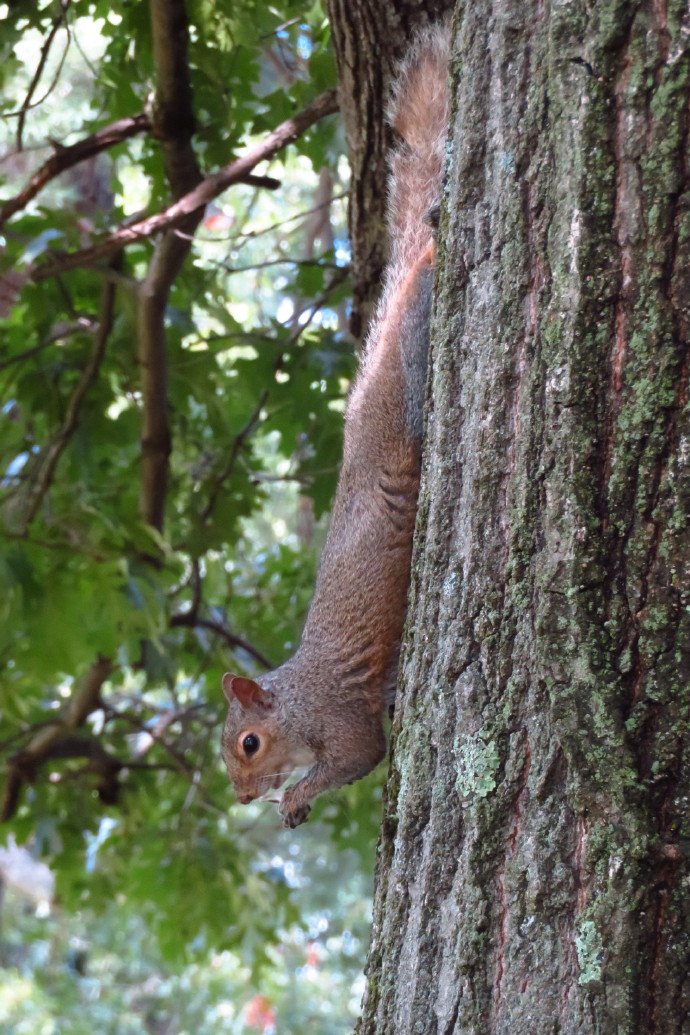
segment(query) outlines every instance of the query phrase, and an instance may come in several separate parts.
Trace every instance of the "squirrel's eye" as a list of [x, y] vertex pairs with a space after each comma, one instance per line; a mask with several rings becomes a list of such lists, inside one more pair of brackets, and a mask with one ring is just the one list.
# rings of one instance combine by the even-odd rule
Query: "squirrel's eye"
[[242, 741], [242, 746], [246, 754], [249, 755], [256, 753], [260, 746], [260, 740], [258, 736], [252, 733], [245, 735]]

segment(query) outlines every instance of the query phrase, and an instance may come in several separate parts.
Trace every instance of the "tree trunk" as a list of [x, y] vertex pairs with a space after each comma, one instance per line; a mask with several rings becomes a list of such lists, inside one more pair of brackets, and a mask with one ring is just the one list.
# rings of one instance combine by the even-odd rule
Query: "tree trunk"
[[690, 408], [688, 404], [688, 320], [690, 316], [690, 177], [689, 173], [690, 15], [681, 0], [545, 3], [541, 0], [464, 0], [455, 13], [452, 71], [453, 109], [448, 187], [441, 227], [431, 393], [409, 612], [393, 735], [393, 756], [379, 856], [373, 938], [360, 1034], [671, 1035], [690, 1032], [690, 477]]

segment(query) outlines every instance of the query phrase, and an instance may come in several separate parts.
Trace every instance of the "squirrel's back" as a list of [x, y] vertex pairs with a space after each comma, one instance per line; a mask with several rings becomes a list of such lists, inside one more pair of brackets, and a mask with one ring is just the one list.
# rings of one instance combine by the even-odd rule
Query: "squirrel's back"
[[372, 710], [384, 709], [404, 622], [412, 541], [418, 494], [435, 252], [434, 229], [429, 215], [440, 203], [445, 159], [449, 101], [447, 80], [449, 40], [445, 25], [422, 30], [416, 37], [393, 85], [388, 117], [399, 138], [390, 160], [388, 215], [391, 254], [385, 271], [382, 295], [371, 326], [346, 411], [343, 462], [312, 605], [303, 633], [303, 643], [330, 673], [348, 672], [352, 667], [367, 674], [361, 683]]
[[368, 773], [385, 755], [386, 743], [382, 720], [395, 670], [406, 605], [420, 469], [423, 402], [426, 380], [435, 245], [429, 213], [440, 203], [449, 107], [447, 86], [448, 34], [444, 26], [418, 33], [394, 85], [388, 118], [400, 139], [392, 155], [389, 195], [390, 259], [385, 271], [383, 291], [347, 407], [343, 463], [312, 602], [298, 652], [280, 668], [258, 682], [226, 674], [223, 685], [230, 705], [223, 736], [224, 758], [240, 799], [247, 802], [277, 787], [296, 766], [311, 764], [305, 776], [282, 794], [281, 811], [285, 823], [292, 827], [305, 820], [311, 800], [324, 790], [343, 785]]

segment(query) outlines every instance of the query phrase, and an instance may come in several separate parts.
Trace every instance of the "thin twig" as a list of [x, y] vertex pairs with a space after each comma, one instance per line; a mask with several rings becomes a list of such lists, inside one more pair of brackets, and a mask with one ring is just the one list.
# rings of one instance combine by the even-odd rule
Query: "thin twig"
[[245, 639], [231, 632], [228, 628], [218, 621], [201, 617], [199, 613], [202, 605], [202, 583], [199, 560], [195, 557], [192, 561], [190, 576], [184, 587], [191, 584], [192, 592], [192, 598], [190, 606], [187, 611], [173, 615], [170, 620], [170, 627], [204, 628], [223, 638], [231, 649], [240, 648], [250, 655], [261, 665], [268, 669], [273, 666], [261, 652]]
[[[70, 528], [64, 540], [47, 540], [30, 536], [21, 531], [14, 531], [7, 528], [0, 527], [0, 539], [20, 541], [30, 546], [67, 554], [73, 559], [76, 549], [84, 557], [88, 558], [98, 564], [102, 564], [107, 558], [105, 552], [90, 547], [78, 539]], [[10, 494], [5, 494], [4, 499], [8, 499]], [[56, 526], [52, 525], [51, 531], [55, 531]]]
[[82, 317], [73, 323], [55, 325], [46, 338], [37, 345], [4, 360], [0, 361], [0, 372], [39, 353], [48, 346], [80, 332], [88, 332], [94, 329], [95, 321], [88, 317]]
[[346, 279], [351, 269], [347, 267], [339, 267], [328, 285], [321, 294], [297, 314], [297, 319], [301, 318], [305, 312], [309, 311], [309, 317], [298, 325], [289, 340], [288, 347], [294, 346], [304, 332], [313, 321], [318, 312], [326, 305], [333, 291]]
[[73, 393], [68, 402], [65, 417], [61, 428], [56, 437], [39, 460], [38, 474], [27, 504], [23, 527], [23, 534], [27, 532], [40, 507], [42, 501], [52, 482], [58, 462], [67, 445], [77, 428], [82, 404], [87, 393], [97, 378], [113, 322], [115, 289], [114, 285], [108, 283], [103, 286], [101, 311], [93, 348], [90, 356]]
[[222, 334], [216, 334], [205, 337], [199, 337], [190, 342], [190, 346], [186, 349], [184, 359], [176, 359], [176, 368], [208, 357], [209, 353], [217, 355], [228, 351], [232, 346], [228, 344], [220, 345], [216, 349], [197, 350], [190, 348], [194, 345], [204, 344], [208, 346], [213, 343], [228, 342], [235, 340], [240, 340], [250, 343], [265, 345], [275, 345], [275, 337], [257, 332], [246, 331], [248, 332], [229, 332]]
[[228, 458], [217, 479], [205, 506], [202, 510], [200, 516], [202, 523], [206, 522], [210, 517], [223, 484], [231, 474], [240, 451], [246, 440], [256, 425], [269, 394], [267, 388], [261, 394], [258, 402], [245, 425], [235, 437]]
[[48, 346], [49, 342], [46, 340], [18, 354], [0, 362], [0, 372], [12, 366], [25, 360], [29, 359], [38, 354]]
[[301, 260], [286, 257], [243, 266], [233, 266], [222, 260], [209, 259], [207, 256], [206, 260], [221, 268], [229, 275], [258, 271], [282, 265], [292, 265], [301, 268], [341, 269], [342, 267], [335, 263], [316, 259], [312, 260], [305, 259]]
[[201, 783], [197, 775], [197, 770], [187, 762], [185, 758], [153, 729], [149, 728], [139, 720], [125, 713], [117, 713], [117, 717], [121, 719], [140, 732], [151, 737], [156, 744], [169, 755], [178, 771], [199, 789], [204, 805], [215, 812], [222, 812], [213, 801], [209, 793]]
[[[182, 772], [185, 776], [190, 777], [194, 771], [193, 768], [179, 752], [164, 740], [158, 731], [134, 716], [121, 712], [115, 713], [118, 719], [123, 721], [139, 732], [151, 738], [151, 741], [160, 746], [171, 758], [175, 764], [178, 771]], [[171, 722], [167, 722], [162, 729], [165, 729]]]
[[282, 23], [272, 30], [263, 34], [259, 38], [262, 40], [270, 38], [290, 27], [295, 24], [297, 24], [303, 20], [299, 17], [296, 17]]
[[112, 265], [106, 266], [95, 265], [87, 268], [91, 270], [103, 279], [119, 286], [136, 296], [142, 283], [134, 277], [123, 273], [120, 270], [114, 269]]
[[264, 654], [245, 639], [231, 632], [220, 623], [213, 620], [203, 619], [199, 619], [196, 624], [214, 633], [225, 641], [230, 648], [243, 650], [262, 666], [266, 669], [271, 669], [274, 667]]
[[[259, 419], [261, 412], [269, 397], [269, 389], [264, 389], [246, 424], [235, 437], [226, 462], [217, 477], [206, 504], [200, 514], [201, 523], [207, 522], [214, 508], [223, 485], [231, 475], [245, 441], [254, 429]], [[333, 290], [347, 278], [349, 267], [339, 268], [322, 294], [315, 299], [300, 315], [309, 310], [309, 315], [292, 333], [285, 349], [281, 350], [274, 363], [274, 372], [280, 370], [283, 364], [286, 351], [293, 347], [314, 319], [319, 310], [326, 304]]]
[[72, 22], [71, 30], [72, 38], [78, 52], [91, 74], [94, 82], [98, 82], [100, 75], [100, 69], [92, 61], [85, 51], [80, 42], [78, 33], [74, 24]]
[[31, 101], [40, 81], [53, 43], [57, 33], [65, 21], [70, 0], [61, 0], [61, 12], [53, 19], [51, 28], [42, 46], [39, 61], [22, 106], [18, 111], [5, 114], [4, 118], [17, 117], [18, 121], [16, 138], [18, 152], [23, 150], [23, 131], [27, 112], [31, 109], [40, 105], [53, 90], [59, 77], [69, 44], [69, 29], [65, 26], [68, 37], [67, 44], [55, 76], [48, 90], [40, 100], [36, 102]]
[[232, 650], [241, 649], [251, 656], [258, 664], [267, 669], [274, 667], [264, 654], [245, 639], [233, 633], [221, 623], [217, 621], [200, 617], [190, 610], [177, 615], [172, 616], [170, 623], [172, 627], [204, 628], [223, 639]]
[[197, 235], [196, 240], [202, 243], [217, 243], [230, 242], [238, 249], [250, 241], [280, 229], [292, 222], [304, 219], [326, 207], [334, 201], [342, 200], [347, 197], [347, 193], [341, 193], [333, 197], [330, 202], [323, 203], [301, 211], [260, 229], [241, 233], [222, 235], [217, 234], [211, 237], [204, 237]]

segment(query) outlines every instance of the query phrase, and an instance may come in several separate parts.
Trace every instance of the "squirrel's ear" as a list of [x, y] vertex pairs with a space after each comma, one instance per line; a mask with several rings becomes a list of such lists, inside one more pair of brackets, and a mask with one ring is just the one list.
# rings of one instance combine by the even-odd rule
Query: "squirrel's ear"
[[271, 695], [261, 688], [255, 681], [229, 673], [225, 673], [222, 680], [222, 687], [226, 698], [230, 704], [233, 698], [237, 699], [243, 708], [260, 707], [268, 709], [272, 706]]

